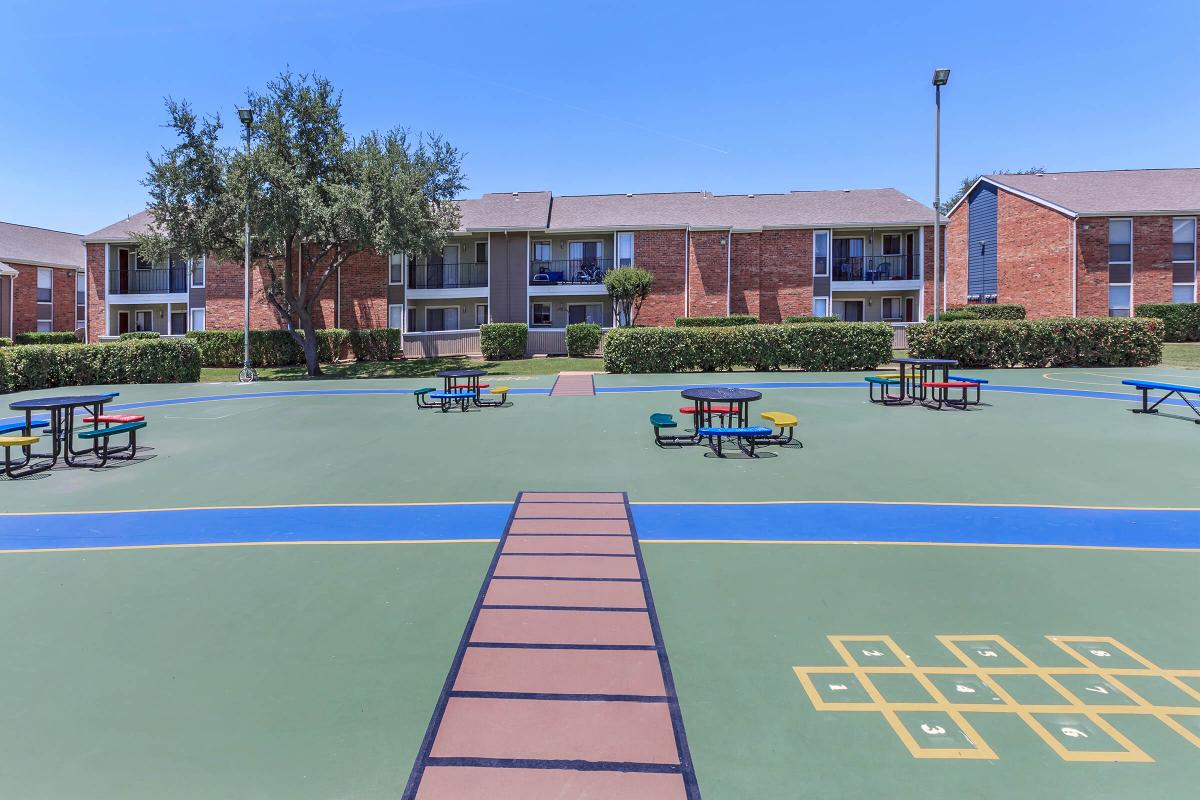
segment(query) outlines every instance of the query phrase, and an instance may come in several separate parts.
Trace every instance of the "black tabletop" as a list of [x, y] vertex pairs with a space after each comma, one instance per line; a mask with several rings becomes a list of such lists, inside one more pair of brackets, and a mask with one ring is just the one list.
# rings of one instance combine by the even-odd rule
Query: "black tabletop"
[[959, 361], [952, 359], [920, 358], [898, 358], [893, 360], [896, 364], [924, 365], [941, 365], [956, 366]]
[[467, 369], [463, 370], [447, 370], [436, 373], [436, 377], [449, 378], [461, 378], [482, 376], [487, 374], [485, 371], [476, 369]]
[[681, 396], [686, 399], [700, 401], [753, 401], [761, 399], [762, 395], [760, 392], [746, 389], [727, 387], [694, 387], [682, 391]]
[[61, 396], [29, 399], [10, 403], [10, 410], [49, 410], [91, 405], [111, 400], [112, 396], [108, 394], [101, 395]]

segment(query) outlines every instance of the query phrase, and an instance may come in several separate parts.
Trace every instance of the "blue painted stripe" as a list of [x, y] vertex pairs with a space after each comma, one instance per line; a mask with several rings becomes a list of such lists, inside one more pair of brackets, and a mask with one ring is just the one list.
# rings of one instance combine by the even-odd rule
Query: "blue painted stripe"
[[[1016, 506], [862, 503], [799, 503], [658, 504], [646, 503], [633, 505], [634, 520], [643, 540], [853, 541], [1092, 546], [1160, 548], [1200, 548], [1200, 510], [1142, 510]], [[499, 538], [511, 507], [509, 503], [405, 506], [340, 506], [200, 509], [69, 514], [0, 515], [0, 549], [10, 550], [262, 542], [463, 540]]]

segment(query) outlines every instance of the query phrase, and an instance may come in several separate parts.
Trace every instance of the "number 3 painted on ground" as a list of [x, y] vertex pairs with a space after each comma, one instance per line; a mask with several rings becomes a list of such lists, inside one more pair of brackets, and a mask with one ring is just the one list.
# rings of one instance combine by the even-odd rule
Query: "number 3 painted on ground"
[[941, 735], [946, 733], [946, 729], [940, 726], [925, 724], [921, 724], [921, 730], [928, 735]]

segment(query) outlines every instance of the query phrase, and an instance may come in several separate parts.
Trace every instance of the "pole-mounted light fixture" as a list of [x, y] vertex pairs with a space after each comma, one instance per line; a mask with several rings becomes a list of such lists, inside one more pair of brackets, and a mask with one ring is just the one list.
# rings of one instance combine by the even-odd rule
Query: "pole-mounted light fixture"
[[947, 84], [950, 73], [950, 70], [946, 68], [939, 68], [934, 70], [932, 81], [933, 86], [943, 86]]
[[941, 258], [940, 223], [941, 211], [940, 188], [940, 107], [941, 89], [948, 83], [950, 68], [936, 68], [933, 73], [932, 84], [935, 88], [935, 180], [933, 209], [935, 213], [933, 230], [934, 234], [933, 250], [934, 254], [933, 298], [932, 302], [934, 322], [939, 321], [941, 305]]
[[[245, 197], [244, 260], [244, 343], [243, 368], [239, 376], [239, 381], [245, 383], [257, 381], [257, 375], [250, 362], [250, 267], [251, 251], [250, 204], [251, 186], [248, 166]], [[251, 151], [251, 126], [253, 122], [253, 110], [249, 108], [238, 108], [238, 116], [245, 129], [245, 151], [248, 162]]]

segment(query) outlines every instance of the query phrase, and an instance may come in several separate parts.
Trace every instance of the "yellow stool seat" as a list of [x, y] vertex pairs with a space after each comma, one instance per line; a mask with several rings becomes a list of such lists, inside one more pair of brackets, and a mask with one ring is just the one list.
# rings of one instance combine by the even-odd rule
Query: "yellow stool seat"
[[797, 417], [792, 414], [784, 412], [769, 411], [761, 413], [761, 417], [770, 421], [781, 428], [792, 427], [798, 423]]
[[505, 394], [511, 389], [506, 386], [498, 386], [490, 389], [488, 393], [493, 395], [500, 394]]
[[39, 443], [40, 438], [36, 436], [4, 436], [0, 438], [0, 446], [8, 447], [21, 446], [19, 447], [30, 446]]

